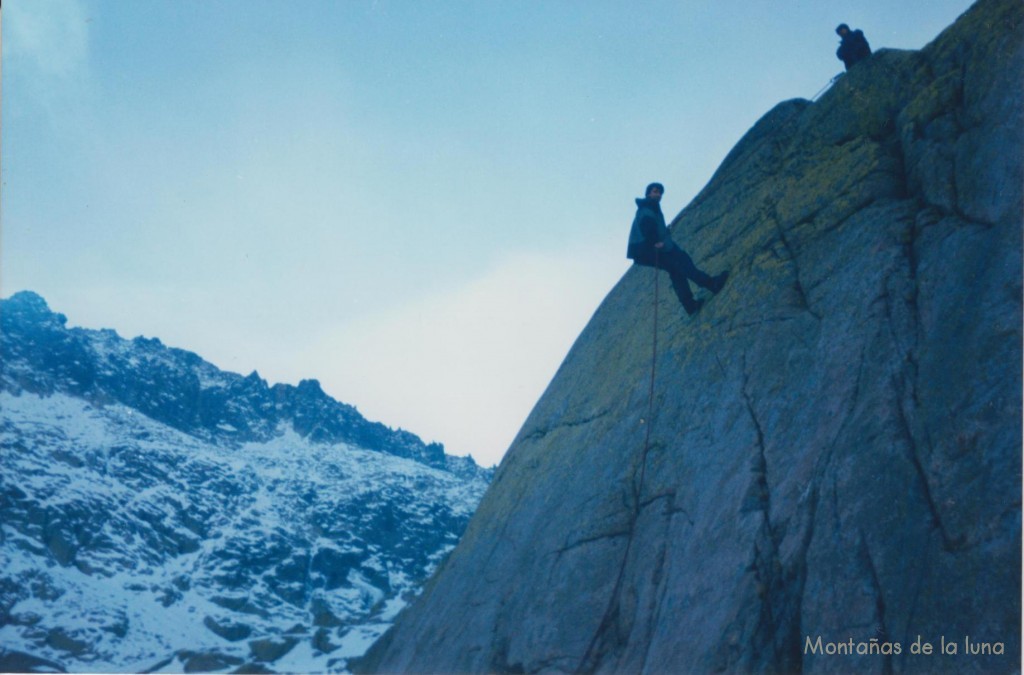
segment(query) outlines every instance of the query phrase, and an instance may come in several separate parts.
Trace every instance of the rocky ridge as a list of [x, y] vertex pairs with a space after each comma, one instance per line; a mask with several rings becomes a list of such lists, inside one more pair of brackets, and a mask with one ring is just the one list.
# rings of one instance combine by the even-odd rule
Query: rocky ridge
[[269, 387], [258, 377], [225, 373], [191, 353], [166, 348], [156, 340], [122, 340], [112, 331], [73, 330], [36, 295], [24, 292], [0, 303], [0, 560], [0, 670], [17, 672], [226, 671], [337, 672], [378, 637], [460, 536], [491, 475], [467, 458], [446, 457], [438, 444], [427, 445], [411, 434], [365, 421], [353, 408], [329, 399], [314, 382]]
[[[921, 52], [882, 50], [844, 75], [819, 101], [787, 100], [765, 115], [736, 146], [699, 196], [672, 221], [672, 234], [705, 270], [733, 272], [726, 289], [689, 320], [668, 292], [661, 295], [653, 418], [647, 420], [654, 276], [649, 268], [632, 268], [604, 300], [522, 428], [461, 541], [419, 598], [357, 666], [364, 672], [1009, 672], [1020, 665], [1021, 519], [1022, 109], [1024, 6], [1017, 0], [981, 0]], [[914, 654], [914, 641], [958, 644], [958, 654]]]
[[422, 462], [439, 469], [457, 471], [471, 477], [479, 471], [474, 462], [446, 455], [441, 443], [425, 443], [412, 433], [366, 420], [353, 406], [336, 401], [324, 392], [316, 379], [303, 380], [296, 386], [281, 384], [270, 385], [255, 371], [246, 376], [223, 371], [191, 352], [166, 346], [157, 338], [122, 339], [115, 331], [68, 328], [66, 315], [51, 311], [43, 298], [32, 292], [19, 292], [4, 302], [0, 316], [0, 357], [5, 365], [0, 372], [0, 390], [48, 395], [58, 391], [102, 404], [115, 402], [132, 408], [175, 429], [210, 442], [232, 445], [271, 440], [281, 424], [289, 424], [299, 435], [315, 443], [346, 443]]

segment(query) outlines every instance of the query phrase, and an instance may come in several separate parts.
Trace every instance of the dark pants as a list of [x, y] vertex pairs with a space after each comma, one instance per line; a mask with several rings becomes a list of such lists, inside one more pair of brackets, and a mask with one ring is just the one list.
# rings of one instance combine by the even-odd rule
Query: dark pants
[[695, 300], [687, 279], [692, 280], [700, 286], [707, 289], [712, 289], [714, 282], [710, 276], [697, 268], [689, 255], [680, 248], [676, 247], [668, 250], [662, 249], [655, 255], [654, 251], [639, 253], [633, 262], [640, 265], [656, 267], [668, 272], [674, 289], [684, 308], [688, 311], [694, 310]]

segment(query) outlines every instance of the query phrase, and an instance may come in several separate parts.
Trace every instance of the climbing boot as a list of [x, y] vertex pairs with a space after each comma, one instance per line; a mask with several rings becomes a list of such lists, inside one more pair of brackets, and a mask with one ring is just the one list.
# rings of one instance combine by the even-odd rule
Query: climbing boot
[[700, 299], [696, 299], [691, 302], [683, 306], [688, 315], [692, 316], [698, 312], [704, 304], [704, 300]]
[[709, 289], [716, 294], [720, 292], [723, 288], [729, 275], [727, 270], [712, 278], [712, 283]]

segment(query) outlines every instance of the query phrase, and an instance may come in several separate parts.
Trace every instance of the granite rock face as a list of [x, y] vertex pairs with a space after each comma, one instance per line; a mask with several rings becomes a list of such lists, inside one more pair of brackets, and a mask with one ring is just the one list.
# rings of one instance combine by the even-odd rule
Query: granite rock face
[[[647, 419], [655, 272], [633, 267], [603, 302], [522, 428], [461, 541], [419, 598], [358, 666], [371, 672], [750, 672], [1012, 671], [1020, 667], [1021, 425], [1022, 4], [1017, 0], [982, 0], [921, 52], [882, 50], [847, 74], [818, 102], [786, 101], [765, 115], [731, 152], [703, 192], [672, 222], [673, 237], [709, 272], [731, 269], [730, 283], [693, 318], [685, 317], [662, 274], [653, 416]], [[934, 644], [932, 656], [911, 653], [917, 639]], [[958, 655], [937, 655], [942, 640], [957, 643]], [[972, 654], [981, 642], [992, 653]]]

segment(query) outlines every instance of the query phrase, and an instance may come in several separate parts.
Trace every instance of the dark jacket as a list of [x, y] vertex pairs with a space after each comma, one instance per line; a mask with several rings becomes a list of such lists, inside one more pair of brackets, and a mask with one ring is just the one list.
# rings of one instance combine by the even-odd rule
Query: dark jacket
[[856, 30], [848, 31], [846, 35], [842, 37], [841, 43], [836, 53], [838, 58], [843, 61], [847, 71], [856, 63], [866, 58], [872, 54], [871, 49], [861, 30]]
[[652, 257], [654, 252], [654, 245], [660, 242], [664, 243], [664, 252], [673, 249], [675, 245], [669, 233], [658, 201], [645, 198], [636, 198], [637, 212], [631, 227], [627, 251], [627, 257], [632, 259]]

